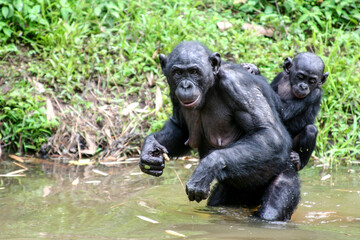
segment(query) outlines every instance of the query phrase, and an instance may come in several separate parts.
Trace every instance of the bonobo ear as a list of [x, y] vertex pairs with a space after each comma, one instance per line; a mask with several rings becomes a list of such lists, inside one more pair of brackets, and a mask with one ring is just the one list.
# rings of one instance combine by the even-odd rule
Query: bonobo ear
[[164, 54], [160, 54], [159, 57], [160, 62], [163, 72], [165, 68], [167, 63], [167, 58]]
[[293, 64], [291, 59], [292, 58], [288, 57], [284, 60], [283, 67], [283, 68], [286, 73], [290, 73], [290, 68], [291, 68]]
[[211, 64], [214, 76], [216, 74], [217, 74], [220, 68], [221, 64], [221, 57], [219, 53], [215, 52], [210, 55], [209, 60]]
[[321, 81], [321, 85], [322, 85], [326, 82], [327, 78], [329, 75], [329, 73], [327, 72], [325, 72], [322, 77]]

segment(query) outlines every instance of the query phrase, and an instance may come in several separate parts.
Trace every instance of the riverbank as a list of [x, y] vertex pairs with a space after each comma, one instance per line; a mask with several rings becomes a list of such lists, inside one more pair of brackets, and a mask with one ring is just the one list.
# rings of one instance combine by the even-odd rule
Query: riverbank
[[[281, 69], [284, 58], [293, 56], [298, 52], [311, 51], [323, 58], [330, 76], [324, 86], [323, 104], [317, 123], [319, 130], [317, 145], [314, 154], [315, 159], [320, 163], [355, 162], [360, 160], [360, 127], [358, 123], [360, 114], [360, 58], [359, 8], [350, 1], [345, 1], [341, 9], [333, 10], [331, 1], [308, 2], [288, 1], [276, 4], [259, 1], [220, 1], [208, 2], [184, 0], [175, 4], [150, 1], [135, 2], [95, 1], [55, 1], [49, 2], [24, 1], [24, 7], [8, 4], [9, 12], [0, 19], [0, 26], [4, 25], [0, 32], [0, 120], [1, 150], [19, 154], [36, 154], [40, 157], [62, 157], [70, 159], [87, 158], [107, 158], [118, 161], [138, 155], [142, 139], [148, 134], [159, 129], [171, 114], [171, 107], [166, 80], [162, 75], [158, 59], [160, 53], [168, 54], [177, 43], [183, 40], [197, 40], [206, 44], [210, 49], [221, 53], [225, 60], [255, 63], [270, 82]], [[252, 26], [263, 25], [265, 32], [251, 31]], [[11, 8], [19, 13], [11, 15]], [[345, 18], [351, 12], [352, 20]]]

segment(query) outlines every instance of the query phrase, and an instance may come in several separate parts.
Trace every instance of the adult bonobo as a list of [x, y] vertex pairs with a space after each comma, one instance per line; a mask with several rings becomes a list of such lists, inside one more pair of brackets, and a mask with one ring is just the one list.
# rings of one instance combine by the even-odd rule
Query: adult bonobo
[[262, 219], [275, 220], [289, 220], [299, 201], [300, 187], [297, 172], [293, 165], [289, 160], [289, 156], [291, 149], [291, 138], [279, 118], [275, 107], [279, 98], [266, 82], [260, 76], [252, 75], [239, 65], [221, 62], [220, 53], [213, 53], [204, 46], [196, 42], [183, 42], [176, 46], [168, 58], [164, 55], [160, 55], [161, 66], [170, 87], [170, 93], [173, 106], [173, 115], [160, 131], [146, 137], [142, 149], [141, 158], [139, 164], [142, 171], [155, 176], [160, 176], [164, 168], [163, 151], [171, 156], [177, 156], [185, 154], [191, 148], [198, 148], [201, 160], [194, 172], [186, 184], [186, 191], [190, 200], [199, 202], [209, 196], [211, 182], [215, 179], [219, 181], [212, 191], [207, 204], [212, 206], [227, 205], [238, 205], [250, 207], [262, 206], [254, 214]]
[[322, 93], [321, 87], [325, 82], [328, 76], [328, 72], [324, 73], [324, 64], [320, 57], [308, 52], [304, 52], [296, 55], [293, 62], [289, 57], [285, 59], [283, 66], [284, 71], [278, 74], [274, 79], [270, 86], [278, 93], [282, 101], [281, 115], [285, 125], [293, 139], [293, 149], [292, 158], [298, 170], [302, 169], [308, 162], [316, 144], [317, 128], [314, 124], [316, 116], [320, 109]]

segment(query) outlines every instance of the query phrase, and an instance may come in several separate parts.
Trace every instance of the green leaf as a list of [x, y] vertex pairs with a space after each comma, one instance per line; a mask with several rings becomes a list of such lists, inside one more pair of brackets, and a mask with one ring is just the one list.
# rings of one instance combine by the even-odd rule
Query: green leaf
[[24, 5], [22, 0], [17, 0], [16, 2], [15, 0], [14, 6], [18, 12], [21, 12], [23, 8]]
[[40, 5], [37, 5], [33, 7], [32, 10], [33, 13], [36, 14], [40, 13], [41, 7]]
[[9, 13], [9, 8], [5, 6], [3, 7], [2, 8], [2, 15], [5, 17], [3, 18], [7, 18]]
[[95, 15], [98, 16], [101, 14], [102, 9], [102, 5], [98, 5], [100, 6], [97, 6], [94, 10]]
[[3, 32], [9, 37], [11, 37], [12, 31], [11, 29], [7, 28], [3, 28]]
[[118, 12], [114, 11], [111, 11], [111, 15], [118, 19], [119, 19], [120, 16], [119, 16]]

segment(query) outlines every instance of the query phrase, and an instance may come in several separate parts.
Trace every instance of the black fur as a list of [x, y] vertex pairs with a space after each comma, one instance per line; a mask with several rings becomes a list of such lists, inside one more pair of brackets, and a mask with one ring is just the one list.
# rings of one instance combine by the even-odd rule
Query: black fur
[[[297, 173], [290, 161], [291, 139], [280, 119], [276, 107], [281, 105], [279, 98], [262, 76], [256, 76], [249, 73], [239, 65], [221, 61], [220, 54], [211, 52], [204, 46], [196, 42], [183, 42], [176, 46], [168, 58], [160, 54], [161, 65], [170, 87], [171, 98], [173, 105], [173, 115], [160, 131], [146, 137], [143, 145], [139, 166], [143, 172], [156, 176], [160, 176], [165, 166], [162, 153], [166, 152], [171, 156], [178, 156], [184, 154], [191, 148], [198, 148], [201, 160], [186, 185], [186, 191], [190, 200], [199, 202], [209, 197], [208, 204], [214, 206], [222, 205], [261, 206], [256, 215], [262, 219], [275, 220], [289, 220], [300, 199], [300, 186]], [[216, 179], [218, 183], [209, 196], [211, 182]]]
[[[286, 58], [283, 65], [284, 71], [277, 75], [271, 84], [274, 91], [278, 93], [282, 101], [280, 110], [283, 121], [293, 140], [293, 149], [299, 156], [297, 159], [296, 156], [293, 160], [298, 170], [302, 169], [308, 162], [316, 144], [317, 128], [314, 124], [317, 115], [320, 109], [322, 93], [321, 87], [325, 82], [329, 74], [324, 72], [324, 63], [319, 57], [311, 53], [306, 52], [296, 55], [293, 62], [290, 58]], [[300, 73], [301, 78], [297, 77]]]

